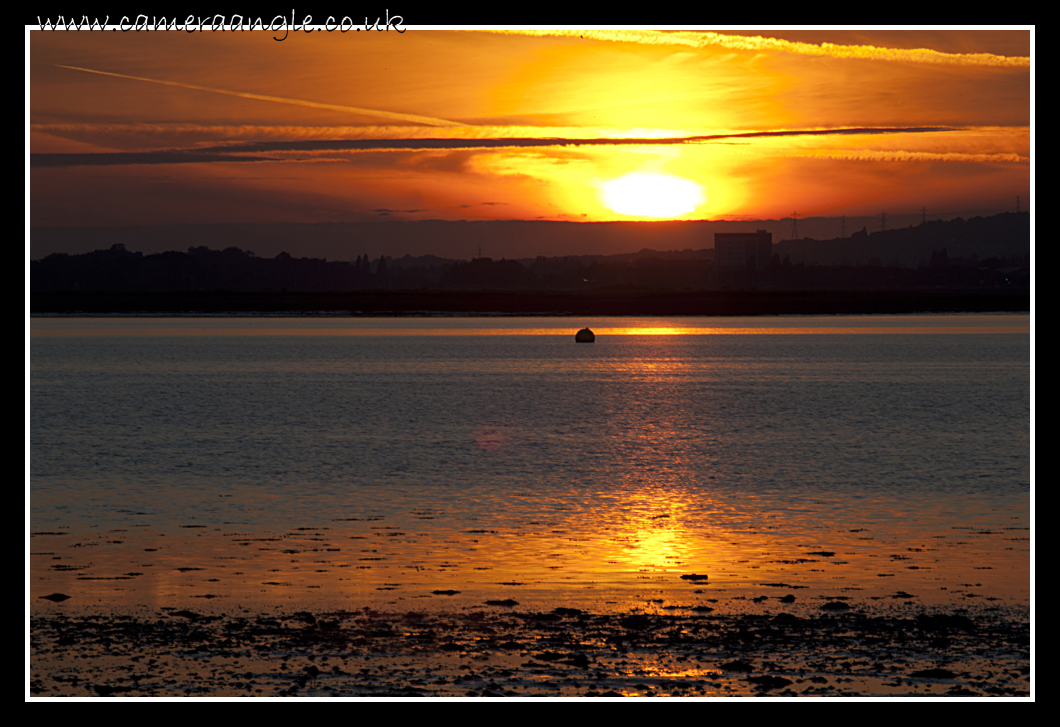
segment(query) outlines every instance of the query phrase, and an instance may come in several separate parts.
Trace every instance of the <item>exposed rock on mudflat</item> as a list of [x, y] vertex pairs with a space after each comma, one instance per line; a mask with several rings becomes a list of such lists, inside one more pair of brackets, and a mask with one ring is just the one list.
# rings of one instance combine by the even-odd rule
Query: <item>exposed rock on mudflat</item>
[[[53, 614], [31, 618], [30, 694], [44, 696], [375, 696], [738, 696], [1030, 696], [1029, 621], [986, 609], [971, 618], [960, 613], [876, 616], [853, 610], [770, 614], [716, 615], [712, 613], [603, 614], [560, 607], [551, 613], [470, 610], [438, 614], [363, 610], [320, 613], [213, 615], [167, 609], [138, 616]], [[945, 630], [945, 652], [938, 651], [939, 630]]]

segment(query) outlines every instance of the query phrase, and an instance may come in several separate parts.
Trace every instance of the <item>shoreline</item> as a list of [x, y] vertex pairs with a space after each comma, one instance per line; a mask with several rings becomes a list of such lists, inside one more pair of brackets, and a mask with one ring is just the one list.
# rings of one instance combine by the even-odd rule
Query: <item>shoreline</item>
[[366, 291], [325, 293], [303, 292], [239, 292], [211, 291], [159, 293], [115, 292], [31, 292], [30, 315], [89, 315], [112, 314], [167, 315], [219, 314], [388, 316], [711, 316], [824, 315], [885, 315], [923, 313], [1028, 313], [1031, 309], [1030, 291], [986, 290], [832, 291], [664, 291], [632, 289], [578, 292], [524, 291]]
[[28, 697], [315, 697], [322, 698], [759, 697], [769, 696], [1023, 698], [1031, 697], [1029, 613], [993, 607], [928, 611], [918, 606], [889, 613], [831, 600], [804, 617], [789, 613], [722, 615], [705, 610], [603, 614], [562, 607], [539, 613], [502, 605], [443, 612], [360, 610], [309, 612], [209, 614], [171, 608], [139, 615], [36, 615], [31, 617]]

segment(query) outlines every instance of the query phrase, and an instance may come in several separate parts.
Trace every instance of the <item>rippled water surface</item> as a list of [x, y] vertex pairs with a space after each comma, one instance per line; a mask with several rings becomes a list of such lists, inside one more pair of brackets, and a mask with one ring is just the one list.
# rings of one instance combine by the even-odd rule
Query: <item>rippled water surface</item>
[[1017, 604], [1029, 602], [1030, 356], [1029, 316], [963, 316], [617, 319], [587, 321], [598, 334], [595, 344], [575, 344], [573, 334], [584, 322], [550, 318], [38, 318], [32, 319], [30, 401], [31, 590], [35, 596], [60, 591], [83, 601], [114, 606], [221, 603], [469, 605], [502, 598], [618, 609], [638, 604], [725, 602], [791, 593], [884, 600], [902, 594], [928, 604], [991, 599]]

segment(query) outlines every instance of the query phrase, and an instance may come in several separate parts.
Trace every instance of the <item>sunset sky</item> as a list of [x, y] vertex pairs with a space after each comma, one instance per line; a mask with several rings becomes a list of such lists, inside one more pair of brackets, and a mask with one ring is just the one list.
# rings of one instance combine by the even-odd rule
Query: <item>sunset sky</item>
[[279, 43], [271, 32], [29, 32], [30, 224], [36, 226], [457, 219], [571, 220], [742, 219], [825, 216], [998, 211], [1031, 207], [1032, 101], [1031, 30], [791, 30], [659, 31], [649, 30], [535, 31], [425, 30], [410, 27], [404, 32], [295, 32]]

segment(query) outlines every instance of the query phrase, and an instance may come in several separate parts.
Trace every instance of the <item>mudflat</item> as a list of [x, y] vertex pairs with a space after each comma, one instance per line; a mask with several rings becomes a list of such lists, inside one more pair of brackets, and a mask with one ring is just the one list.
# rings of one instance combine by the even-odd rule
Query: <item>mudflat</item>
[[154, 613], [107, 615], [54, 613], [32, 617], [29, 692], [32, 697], [553, 697], [653, 697], [768, 696], [897, 697], [1028, 697], [1030, 693], [1030, 619], [1018, 609], [1002, 607], [927, 612], [911, 603], [882, 607], [835, 600], [803, 605], [800, 616], [779, 596], [759, 613], [725, 613], [725, 608], [664, 606], [654, 612], [596, 613], [561, 606], [546, 612], [524, 611], [512, 599], [458, 612], [388, 612], [367, 608], [357, 611], [213, 614], [164, 608]]

